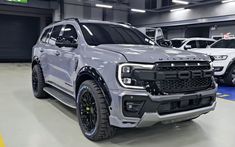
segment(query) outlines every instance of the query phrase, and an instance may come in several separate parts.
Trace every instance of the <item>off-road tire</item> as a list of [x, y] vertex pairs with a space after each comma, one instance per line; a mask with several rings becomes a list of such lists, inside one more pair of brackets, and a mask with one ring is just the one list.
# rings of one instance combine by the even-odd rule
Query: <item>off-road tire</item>
[[[93, 141], [99, 141], [107, 139], [112, 137], [116, 132], [116, 128], [110, 125], [109, 118], [109, 111], [107, 103], [106, 103], [104, 94], [103, 94], [101, 89], [95, 81], [91, 80], [86, 80], [88, 81], [83, 82], [80, 87], [78, 92], [77, 101], [77, 114], [80, 127], [85, 137]], [[89, 92], [90, 94], [93, 98], [93, 103], [95, 103], [93, 107], [95, 106], [97, 108], [93, 108], [96, 112], [96, 118], [94, 130], [93, 128], [92, 131], [87, 131], [86, 128], [85, 123], [82, 122], [82, 117], [84, 118], [84, 109], [82, 109], [84, 101], [83, 102], [84, 98], [83, 96], [85, 92]]]
[[224, 78], [224, 83], [227, 85], [235, 87], [233, 86], [235, 86], [235, 82], [232, 81], [235, 79], [235, 65], [232, 65], [228, 70], [228, 71]]
[[44, 99], [48, 97], [48, 94], [43, 90], [44, 86], [45, 88], [46, 86], [42, 70], [40, 66], [41, 65], [36, 64], [38, 65], [34, 65], [32, 71], [32, 83], [33, 93], [36, 98], [40, 99]]

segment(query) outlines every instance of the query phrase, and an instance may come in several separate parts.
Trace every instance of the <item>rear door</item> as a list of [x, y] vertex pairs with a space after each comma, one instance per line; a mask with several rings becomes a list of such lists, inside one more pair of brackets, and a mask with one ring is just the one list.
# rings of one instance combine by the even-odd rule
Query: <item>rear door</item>
[[37, 46], [37, 49], [40, 53], [40, 60], [39, 58], [41, 66], [41, 67], [43, 71], [45, 79], [48, 75], [48, 57], [47, 50], [49, 47], [48, 40], [50, 36], [52, 29], [53, 28], [49, 28], [45, 30], [42, 35], [39, 42], [39, 44], [41, 45]]
[[56, 41], [61, 34], [62, 32], [63, 25], [55, 25], [53, 29], [49, 39], [48, 40], [48, 46], [46, 47], [47, 59], [48, 71], [48, 75], [45, 79], [47, 82], [52, 83], [52, 84], [57, 86], [61, 84], [63, 83], [59, 77], [61, 77], [60, 73], [61, 70], [58, 61], [59, 63], [59, 56], [61, 56], [61, 52], [59, 47], [56, 46]]

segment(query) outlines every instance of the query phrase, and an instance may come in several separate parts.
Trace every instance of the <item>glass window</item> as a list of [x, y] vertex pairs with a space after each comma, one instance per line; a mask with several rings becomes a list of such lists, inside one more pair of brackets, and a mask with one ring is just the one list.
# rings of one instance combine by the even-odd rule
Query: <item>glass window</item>
[[45, 30], [40, 40], [44, 43], [46, 43], [52, 29], [53, 28], [48, 28], [50, 29]]
[[87, 43], [88, 44], [94, 46], [100, 45], [103, 44], [127, 44], [146, 45], [154, 45], [154, 42], [152, 41], [146, 36], [136, 29], [125, 25], [104, 24], [102, 24], [94, 23], [82, 23], [80, 24], [82, 31], [82, 32]]
[[60, 34], [61, 30], [63, 26], [61, 25], [57, 26], [56, 25], [53, 29], [53, 30], [51, 34], [51, 36], [49, 40], [49, 44], [54, 45], [56, 44], [56, 41]]
[[78, 36], [75, 28], [73, 27], [75, 26], [70, 25], [66, 25], [65, 29], [64, 27], [63, 38], [72, 39], [73, 41], [77, 41]]
[[172, 44], [173, 47], [178, 48], [179, 48], [183, 45], [184, 41], [185, 40], [171, 40]]
[[227, 40], [223, 40], [225, 39], [221, 40], [212, 45], [211, 48], [234, 48], [235, 50], [235, 39]]
[[208, 46], [207, 41], [199, 40], [198, 43], [199, 47], [198, 45], [198, 48], [206, 48]]
[[189, 41], [191, 42], [187, 43], [187, 45], [190, 45], [193, 50], [193, 48], [197, 48], [197, 46], [196, 41]]
[[209, 45], [212, 45], [215, 41], [207, 41], [208, 46]]

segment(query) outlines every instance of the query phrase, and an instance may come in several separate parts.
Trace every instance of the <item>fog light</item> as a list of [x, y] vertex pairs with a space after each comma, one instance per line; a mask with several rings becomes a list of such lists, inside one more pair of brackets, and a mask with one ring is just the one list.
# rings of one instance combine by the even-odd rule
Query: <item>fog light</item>
[[132, 83], [132, 79], [130, 78], [123, 78], [123, 83], [129, 85]]
[[126, 102], [125, 105], [126, 110], [130, 112], [139, 112], [143, 106], [144, 102]]
[[131, 67], [129, 66], [125, 66], [122, 68], [122, 72], [125, 73], [130, 73], [131, 71]]
[[214, 67], [214, 71], [217, 72], [219, 72], [223, 70], [223, 67]]

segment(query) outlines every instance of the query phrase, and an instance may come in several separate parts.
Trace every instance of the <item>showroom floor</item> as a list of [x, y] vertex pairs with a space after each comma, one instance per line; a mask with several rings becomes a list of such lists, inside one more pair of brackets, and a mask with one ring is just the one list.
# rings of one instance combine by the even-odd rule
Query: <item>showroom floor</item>
[[83, 137], [83, 136], [78, 125], [74, 111], [64, 106], [55, 100], [54, 99], [40, 100], [34, 98], [31, 88], [30, 65], [28, 64], [0, 64], [0, 129], [0, 133], [3, 137], [6, 147], [83, 147], [100, 146], [104, 147], [119, 146], [125, 147], [130, 146], [141, 147], [143, 146], [148, 147], [152, 146], [171, 147], [175, 146], [184, 147], [196, 147], [200, 146], [205, 147], [230, 147], [235, 146], [235, 142], [234, 138], [235, 134], [235, 101], [223, 99], [229, 96], [223, 90], [219, 92], [218, 104], [215, 111], [201, 117], [192, 122], [181, 123], [165, 125], [157, 125], [153, 127], [142, 129], [134, 129], [120, 130], [117, 135], [113, 139], [97, 143], [92, 142]]

